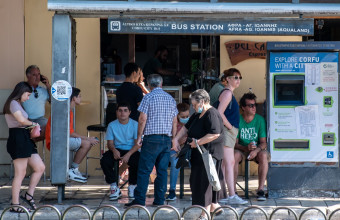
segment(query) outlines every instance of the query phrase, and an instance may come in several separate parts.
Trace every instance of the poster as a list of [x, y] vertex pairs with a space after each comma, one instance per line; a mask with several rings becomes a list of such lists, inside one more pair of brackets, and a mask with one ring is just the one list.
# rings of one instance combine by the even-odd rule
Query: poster
[[[339, 99], [338, 94], [338, 66], [339, 56], [338, 52], [270, 52], [269, 62], [269, 89], [270, 93], [269, 102], [269, 135], [270, 133], [269, 143], [272, 162], [338, 162], [338, 141], [339, 137], [338, 112]], [[277, 102], [278, 99], [282, 99], [282, 102]]]

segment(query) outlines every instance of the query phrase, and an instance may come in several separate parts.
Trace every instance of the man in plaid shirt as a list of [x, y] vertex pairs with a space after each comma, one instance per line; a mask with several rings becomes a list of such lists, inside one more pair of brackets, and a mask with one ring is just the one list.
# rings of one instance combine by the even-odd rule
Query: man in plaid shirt
[[[131, 202], [124, 205], [127, 207], [138, 204], [144, 206], [149, 180], [149, 176], [154, 166], [156, 166], [157, 174], [154, 184], [154, 200], [153, 205], [163, 205], [167, 188], [167, 170], [170, 158], [171, 138], [176, 132], [177, 122], [177, 116], [178, 112], [175, 100], [167, 93], [162, 88], [163, 81], [161, 76], [157, 74], [152, 74], [148, 76], [147, 82], [151, 90], [151, 93], [145, 95], [138, 109], [140, 112], [138, 123], [138, 130], [137, 143], [143, 146], [141, 148], [137, 178], [137, 186], [134, 193], [135, 199]], [[142, 141], [142, 135], [144, 136]]]

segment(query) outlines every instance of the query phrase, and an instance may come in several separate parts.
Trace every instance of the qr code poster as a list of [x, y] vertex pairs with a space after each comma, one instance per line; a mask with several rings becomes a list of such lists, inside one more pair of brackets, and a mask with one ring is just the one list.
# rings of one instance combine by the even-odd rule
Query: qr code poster
[[70, 84], [67, 81], [63, 80], [59, 80], [54, 83], [53, 84], [51, 88], [51, 93], [53, 98], [59, 101], [64, 101], [69, 99], [72, 93], [72, 88]]

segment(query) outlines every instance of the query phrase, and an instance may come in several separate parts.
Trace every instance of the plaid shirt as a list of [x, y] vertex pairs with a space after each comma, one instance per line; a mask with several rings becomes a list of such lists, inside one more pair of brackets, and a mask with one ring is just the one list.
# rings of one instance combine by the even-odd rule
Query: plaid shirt
[[172, 127], [173, 119], [177, 116], [178, 112], [175, 101], [172, 96], [167, 93], [162, 89], [157, 87], [149, 93], [144, 96], [138, 109], [138, 111], [145, 113], [147, 115], [147, 119], [144, 131], [144, 135], [163, 134], [170, 136], [172, 136]]

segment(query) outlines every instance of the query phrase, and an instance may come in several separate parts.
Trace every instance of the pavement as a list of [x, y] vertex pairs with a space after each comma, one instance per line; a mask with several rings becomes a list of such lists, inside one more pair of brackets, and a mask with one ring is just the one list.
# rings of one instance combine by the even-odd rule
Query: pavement
[[[109, 187], [102, 176], [97, 177], [90, 177], [87, 183], [83, 184], [71, 181], [67, 182], [65, 190], [65, 198], [60, 205], [57, 199], [58, 188], [51, 185], [49, 179], [45, 182], [41, 181], [38, 186], [34, 195], [37, 206], [47, 205], [51, 205], [57, 208], [63, 215], [67, 209], [73, 205], [81, 205], [86, 207], [92, 216], [97, 208], [102, 206], [109, 205], [116, 207], [122, 215], [126, 210], [123, 205], [130, 201], [127, 195], [127, 186], [122, 188], [122, 198], [117, 201], [109, 201]], [[303, 211], [313, 206], [321, 211], [315, 210], [306, 211], [301, 219], [328, 219], [332, 212], [340, 207], [340, 198], [301, 198], [297, 197], [291, 198], [269, 198], [265, 201], [257, 201], [256, 196], [257, 181], [256, 177], [251, 177], [249, 182], [250, 194], [250, 198], [247, 205], [232, 206], [240, 217], [245, 210], [242, 219], [257, 220], [267, 219], [260, 209], [246, 210], [252, 206], [257, 206], [266, 212], [268, 217], [272, 214], [275, 209], [279, 207], [287, 207], [293, 210], [299, 217]], [[11, 180], [3, 177], [0, 181], [0, 214], [3, 214], [4, 209], [8, 207], [11, 201]], [[185, 209], [191, 206], [191, 194], [189, 185], [186, 177], [184, 198], [171, 201], [166, 203], [176, 208], [181, 216]], [[78, 207], [70, 209], [65, 215], [65, 219], [89, 219], [88, 215], [85, 210]], [[34, 214], [37, 219], [58, 219], [58, 215], [50, 208], [43, 208]], [[132, 209], [127, 211], [125, 219], [148, 219], [148, 215], [146, 211], [142, 209]], [[118, 219], [118, 215], [109, 208], [104, 208], [97, 212], [94, 219]], [[176, 219], [176, 212], [169, 209], [162, 209], [155, 215], [155, 219]], [[146, 208], [152, 216], [157, 207], [152, 207], [153, 197], [153, 184], [150, 183], [146, 201]], [[294, 214], [285, 210], [280, 210], [275, 213], [272, 219], [295, 219]], [[196, 219], [200, 215], [200, 211], [197, 207], [184, 214], [184, 219]], [[26, 215], [7, 212], [3, 215], [3, 219], [27, 219]], [[223, 214], [213, 219], [236, 219], [235, 214], [229, 209], [225, 209]], [[23, 181], [22, 193], [26, 191], [28, 184], [28, 178]], [[331, 219], [340, 219], [340, 211], [334, 214]], [[244, 187], [244, 181], [240, 177], [238, 183]], [[240, 188], [238, 192], [241, 197], [245, 194]], [[177, 186], [177, 194], [179, 194], [179, 183]]]

